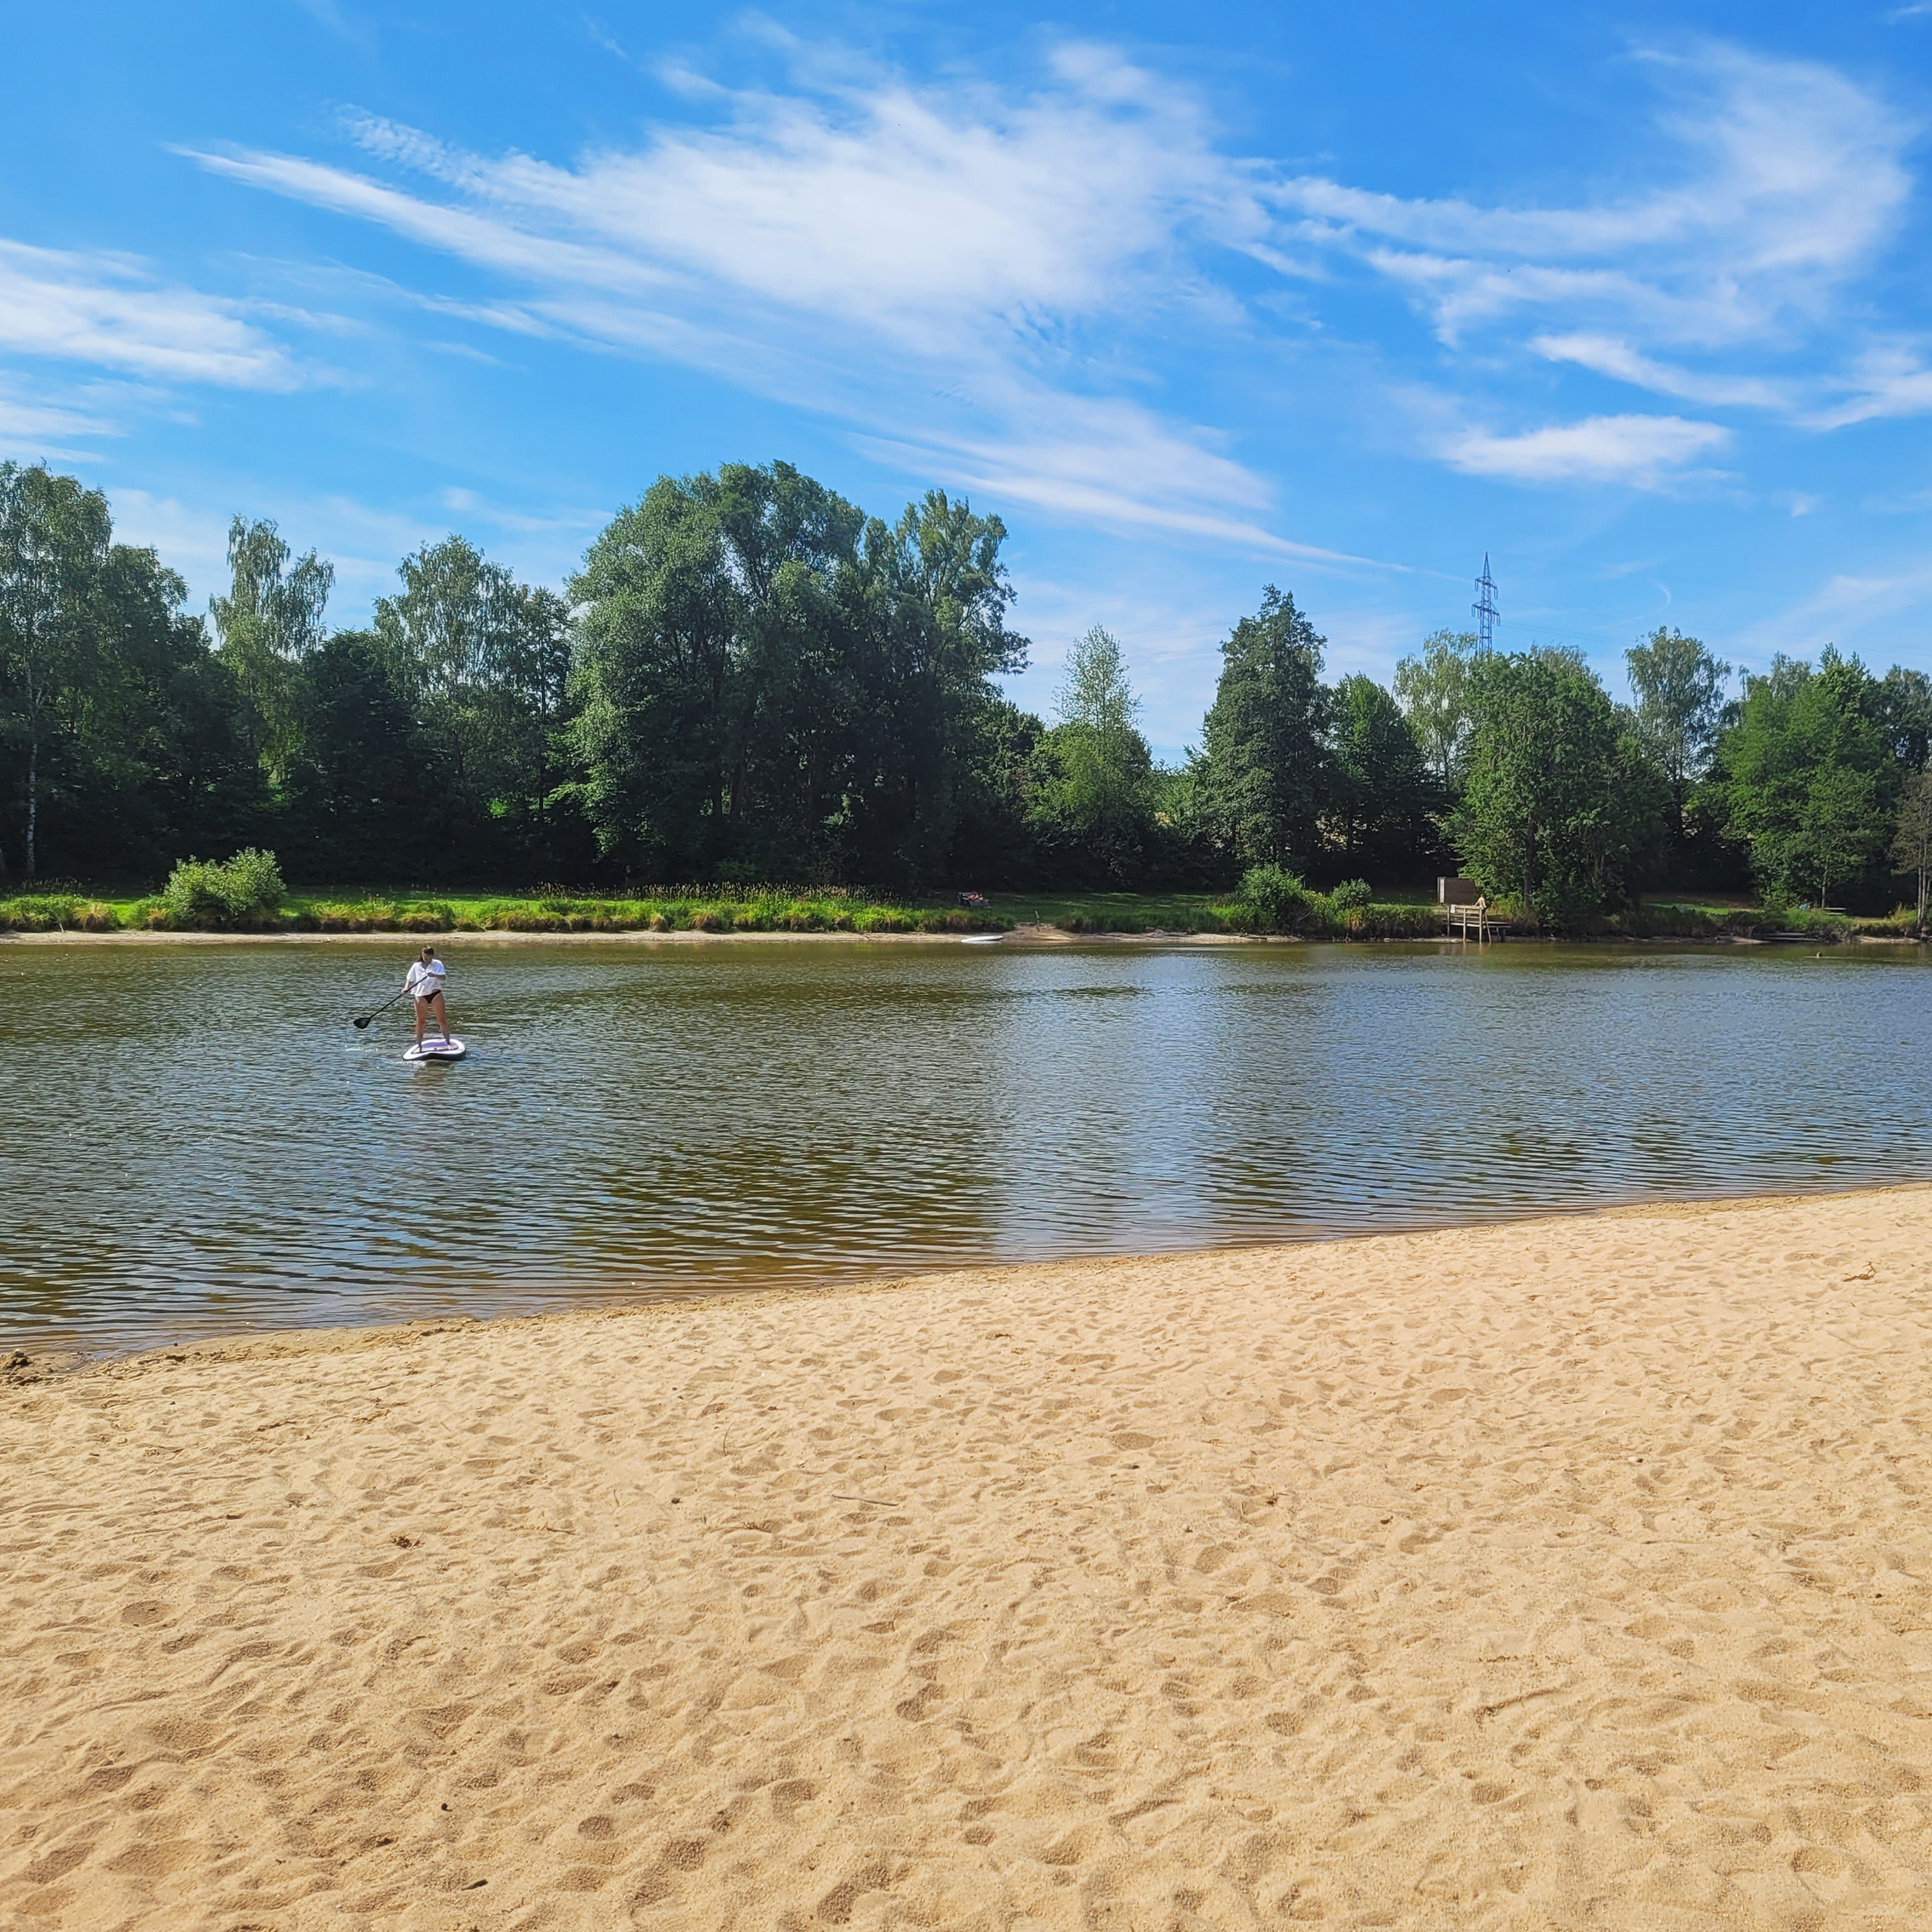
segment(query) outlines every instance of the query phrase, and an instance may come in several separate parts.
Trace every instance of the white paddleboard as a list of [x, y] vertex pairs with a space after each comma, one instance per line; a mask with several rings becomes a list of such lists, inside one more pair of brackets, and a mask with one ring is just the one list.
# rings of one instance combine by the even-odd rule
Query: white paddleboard
[[438, 1038], [426, 1038], [422, 1044], [411, 1045], [402, 1056], [406, 1061], [418, 1063], [432, 1061], [455, 1061], [464, 1056], [466, 1050], [465, 1044], [459, 1038], [452, 1038], [446, 1041]]

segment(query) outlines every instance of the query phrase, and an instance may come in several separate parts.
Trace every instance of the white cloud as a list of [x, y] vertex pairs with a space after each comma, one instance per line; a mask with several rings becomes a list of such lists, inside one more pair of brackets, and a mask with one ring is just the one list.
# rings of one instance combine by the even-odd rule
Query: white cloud
[[1744, 627], [1726, 650], [1753, 670], [1765, 665], [1775, 653], [1808, 658], [1829, 643], [1845, 650], [1858, 649], [1860, 638], [1874, 635], [1882, 640], [1898, 618], [1923, 609], [1932, 591], [1932, 568], [1907, 567], [1889, 575], [1833, 574], [1814, 592], [1760, 622]]
[[1732, 434], [1722, 426], [1673, 417], [1624, 415], [1597, 417], [1504, 437], [1472, 430], [1446, 440], [1441, 451], [1456, 468], [1470, 474], [1530, 482], [1581, 480], [1650, 486], [1725, 446]]
[[362, 173], [273, 152], [197, 153], [204, 167], [296, 198], [371, 220], [475, 263], [562, 287], [642, 298], [713, 290], [791, 313], [812, 313], [925, 354], [946, 350], [991, 326], [1031, 332], [1094, 313], [1131, 281], [1172, 263], [1180, 232], [1195, 225], [1224, 239], [1260, 239], [1266, 221], [1184, 97], [1095, 49], [1064, 49], [1056, 59], [1056, 85], [1012, 102], [982, 91], [954, 95], [888, 82], [822, 100], [737, 94], [725, 128], [659, 129], [639, 151], [601, 150], [566, 167], [513, 152], [494, 158], [461, 152], [417, 130], [370, 116], [350, 116], [347, 131], [375, 159], [441, 186], [442, 198], [403, 191]]
[[49, 250], [0, 239], [0, 350], [83, 363], [148, 377], [256, 389], [286, 389], [296, 386], [296, 374], [283, 347], [243, 317], [235, 305], [187, 288], [161, 285], [142, 264], [123, 256]]
[[1820, 411], [1812, 420], [1814, 427], [1833, 428], [1867, 421], [1920, 414], [1932, 411], [1932, 373], [1914, 348], [1893, 343], [1867, 350], [1839, 386], [1850, 392], [1844, 401]]
[[1238, 543], [1273, 555], [1330, 555], [1268, 528], [1271, 494], [1250, 469], [1142, 401], [1087, 392], [1141, 380], [1101, 364], [1124, 316], [1185, 308], [1199, 328], [1245, 322], [1193, 263], [1200, 244], [1259, 245], [1268, 224], [1244, 170], [1217, 154], [1193, 101], [1099, 48], [1062, 47], [1044, 85], [1025, 95], [911, 85], [837, 66], [819, 91], [793, 97], [718, 92], [724, 125], [657, 129], [635, 151], [599, 150], [567, 166], [514, 152], [490, 158], [458, 151], [417, 129], [362, 115], [344, 124], [373, 166], [355, 170], [256, 150], [193, 157], [227, 177], [380, 226], [521, 285], [515, 302], [469, 305], [476, 319], [688, 363], [768, 395], [839, 417], [874, 443], [912, 444], [940, 461], [942, 479], [1091, 522]]
[[89, 452], [74, 446], [118, 433], [116, 424], [76, 399], [53, 400], [7, 386], [0, 386], [0, 457], [31, 463], [41, 461], [77, 463], [87, 460]]
[[1291, 559], [1319, 566], [1374, 567], [1375, 561], [1288, 539], [1265, 526], [1271, 494], [1253, 473], [1211, 449], [1204, 435], [1182, 434], [1157, 415], [1130, 401], [1065, 396], [1044, 388], [1015, 387], [1000, 399], [993, 413], [1004, 428], [997, 438], [975, 428], [932, 432], [917, 442], [880, 435], [861, 439], [864, 446], [887, 459], [904, 461], [910, 474], [948, 476], [962, 488], [990, 493], [998, 501], [1023, 503], [1129, 535], [1164, 529], [1260, 556]]
[[1542, 336], [1532, 338], [1528, 347], [1549, 360], [1571, 363], [1654, 393], [1709, 406], [1739, 405], [1771, 409], [1789, 409], [1792, 400], [1792, 385], [1752, 377], [1733, 377], [1698, 371], [1660, 362], [1639, 352], [1622, 339], [1584, 334]]
[[1523, 312], [1561, 313], [1582, 327], [1633, 329], [1653, 340], [1711, 348], [1763, 337], [1786, 325], [1824, 316], [1837, 285], [1866, 264], [1898, 228], [1911, 188], [1904, 157], [1914, 131], [1877, 95], [1817, 63], [1760, 58], [1728, 47], [1707, 46], [1691, 57], [1652, 60], [1671, 97], [1656, 127], [1676, 175], [1643, 192], [1572, 207], [1484, 206], [1465, 199], [1403, 198], [1312, 176], [1282, 182], [1272, 192], [1278, 206], [1299, 219], [1293, 238], [1348, 250], [1403, 286], [1432, 316], [1446, 341]]
[[[342, 124], [366, 159], [354, 166], [255, 149], [193, 156], [233, 181], [384, 228], [509, 285], [476, 299], [417, 291], [409, 299], [490, 326], [675, 361], [842, 422], [863, 439], [920, 450], [943, 480], [1087, 521], [1360, 565], [1274, 529], [1269, 491], [1223, 440], [1163, 414], [1135, 350], [1154, 331], [1224, 348], [1269, 326], [1265, 302], [1244, 308], [1210, 272], [1217, 249], [1278, 266], [1313, 302], [1327, 273], [1363, 265], [1423, 309], [1451, 347], [1480, 334], [1485, 362], [1527, 353], [1706, 410], [1764, 408], [1819, 426], [1906, 408], [1915, 389], [1903, 377], [1839, 385], [1853, 400], [1822, 417], [1819, 373], [1748, 366], [1837, 328], [1843, 290], [1898, 230], [1909, 186], [1903, 155], [1912, 131], [1873, 93], [1829, 68], [1707, 44], [1689, 56], [1646, 57], [1664, 101], [1623, 172], [1649, 185], [1558, 207], [1400, 197], [1231, 158], [1194, 97], [1098, 47], [1062, 46], [1031, 91], [911, 82], [795, 42], [767, 23], [762, 32], [792, 65], [794, 92], [688, 90], [714, 124], [664, 126], [567, 161], [462, 151], [421, 130], [359, 113]], [[1431, 428], [1469, 411], [1442, 396], [1413, 411], [1408, 434], [1465, 471], [1653, 486], [1725, 444], [1722, 428], [1668, 415], [1610, 415], [1514, 436]]]

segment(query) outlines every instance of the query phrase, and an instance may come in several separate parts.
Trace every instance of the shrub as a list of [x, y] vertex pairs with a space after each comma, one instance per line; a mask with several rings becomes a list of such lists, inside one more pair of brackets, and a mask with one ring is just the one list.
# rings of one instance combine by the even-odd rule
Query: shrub
[[33, 932], [60, 929], [78, 923], [79, 901], [64, 895], [35, 894], [17, 897], [0, 902], [0, 929]]
[[1233, 912], [1247, 929], [1276, 933], [1295, 933], [1309, 923], [1318, 911], [1316, 896], [1310, 893], [1301, 876], [1276, 863], [1252, 865], [1243, 874]]
[[1372, 890], [1366, 881], [1358, 878], [1344, 882], [1334, 888], [1328, 896], [1331, 906], [1337, 913], [1345, 914], [1366, 909], [1373, 900]]
[[201, 930], [245, 928], [273, 923], [286, 892], [274, 854], [249, 847], [225, 862], [204, 862], [191, 858], [176, 865], [160, 897], [170, 925], [180, 929]]

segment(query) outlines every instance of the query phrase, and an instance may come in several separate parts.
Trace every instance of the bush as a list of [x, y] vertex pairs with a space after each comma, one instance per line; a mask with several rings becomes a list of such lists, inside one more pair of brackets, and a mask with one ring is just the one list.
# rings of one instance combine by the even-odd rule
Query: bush
[[160, 898], [170, 925], [178, 929], [202, 930], [245, 928], [273, 923], [285, 894], [285, 888], [273, 853], [249, 848], [223, 863], [188, 860], [175, 865]]
[[0, 930], [43, 932], [50, 929], [63, 930], [79, 923], [80, 901], [68, 896], [43, 894], [22, 895], [0, 902]]
[[1315, 895], [1309, 891], [1302, 877], [1275, 863], [1252, 865], [1244, 873], [1232, 912], [1246, 929], [1283, 934], [1297, 932], [1311, 921], [1319, 910]]
[[1334, 888], [1328, 896], [1331, 906], [1337, 913], [1344, 915], [1366, 909], [1373, 900], [1372, 890], [1366, 882], [1358, 878], [1344, 882]]

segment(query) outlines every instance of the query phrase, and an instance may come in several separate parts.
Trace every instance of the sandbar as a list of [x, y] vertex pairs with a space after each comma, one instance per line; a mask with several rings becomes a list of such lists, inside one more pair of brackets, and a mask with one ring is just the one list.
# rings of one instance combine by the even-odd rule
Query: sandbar
[[1919, 1929], [1932, 1923], [1932, 1190], [1662, 1208], [1289, 1247], [937, 1275], [879, 1286], [206, 1346], [0, 1389], [0, 1923], [52, 1928], [684, 1928], [1228, 1930], [1237, 1927]]

